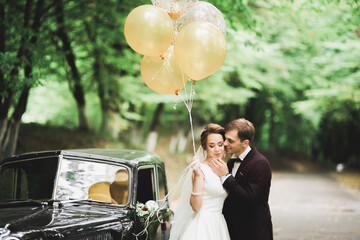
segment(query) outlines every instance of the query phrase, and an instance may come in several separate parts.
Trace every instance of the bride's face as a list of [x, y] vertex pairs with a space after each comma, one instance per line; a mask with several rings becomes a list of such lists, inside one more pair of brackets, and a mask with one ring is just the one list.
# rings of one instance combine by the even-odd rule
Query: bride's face
[[222, 135], [213, 133], [214, 134], [209, 134], [207, 138], [207, 144], [206, 148], [207, 156], [215, 158], [222, 158], [224, 155], [224, 140]]

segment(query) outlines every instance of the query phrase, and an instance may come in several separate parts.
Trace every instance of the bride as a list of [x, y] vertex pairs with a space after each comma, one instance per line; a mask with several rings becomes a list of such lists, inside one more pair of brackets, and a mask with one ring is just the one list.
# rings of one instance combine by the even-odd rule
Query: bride
[[170, 235], [170, 240], [188, 239], [197, 240], [205, 239], [210, 240], [226, 240], [230, 239], [226, 223], [222, 211], [224, 201], [227, 196], [227, 193], [222, 186], [221, 180], [212, 170], [208, 164], [211, 158], [222, 158], [224, 155], [224, 142], [225, 138], [224, 128], [217, 124], [209, 123], [201, 134], [201, 146], [198, 152], [199, 156], [195, 157], [191, 165], [191, 169], [188, 173], [183, 184], [182, 190]]

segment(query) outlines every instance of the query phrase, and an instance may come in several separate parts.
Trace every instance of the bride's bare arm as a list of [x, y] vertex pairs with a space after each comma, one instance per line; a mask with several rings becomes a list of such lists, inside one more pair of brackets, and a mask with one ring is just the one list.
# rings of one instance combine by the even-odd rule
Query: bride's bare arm
[[202, 196], [204, 185], [204, 175], [200, 167], [200, 161], [195, 157], [192, 162], [191, 167], [193, 169], [192, 176], [192, 185], [193, 183], [192, 190], [190, 200], [190, 204], [194, 212], [198, 212], [201, 208], [202, 204]]
[[205, 178], [204, 180], [204, 175], [200, 168], [194, 170], [192, 176], [193, 186], [190, 199], [190, 204], [194, 212], [196, 212], [200, 211], [202, 204], [202, 197], [204, 184]]

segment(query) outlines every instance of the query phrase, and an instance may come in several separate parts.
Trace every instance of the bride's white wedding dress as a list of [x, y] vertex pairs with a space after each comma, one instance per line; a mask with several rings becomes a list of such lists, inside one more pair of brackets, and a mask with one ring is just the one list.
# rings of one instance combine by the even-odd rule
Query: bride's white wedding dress
[[[205, 164], [200, 165], [205, 177], [205, 182], [202, 197], [202, 205], [200, 210], [198, 213], [192, 212], [190, 216], [186, 217], [188, 219], [177, 219], [175, 214], [175, 221], [174, 225], [179, 224], [180, 221], [185, 221], [182, 223], [181, 229], [171, 233], [170, 239], [195, 240], [226, 240], [230, 239], [226, 223], [222, 211], [224, 201], [227, 196], [227, 193], [222, 186], [221, 180], [212, 170], [209, 166]], [[177, 212], [186, 211], [187, 206], [183, 209], [177, 209]], [[190, 207], [190, 198], [188, 198], [188, 204]]]

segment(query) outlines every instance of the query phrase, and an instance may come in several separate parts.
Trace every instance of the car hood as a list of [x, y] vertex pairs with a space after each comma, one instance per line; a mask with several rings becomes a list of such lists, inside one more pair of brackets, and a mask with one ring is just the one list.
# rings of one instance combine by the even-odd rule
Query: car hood
[[4, 207], [0, 206], [0, 228], [4, 228], [8, 224], [8, 228], [11, 232], [11, 234], [25, 239], [43, 236], [44, 237], [59, 237], [74, 236], [74, 234], [81, 232], [82, 234], [111, 229], [121, 233], [123, 228], [129, 228], [133, 214], [132, 211], [126, 208], [104, 206], [88, 204], [73, 204], [66, 204], [60, 207], [52, 205], [50, 206], [24, 206], [17, 204]]

